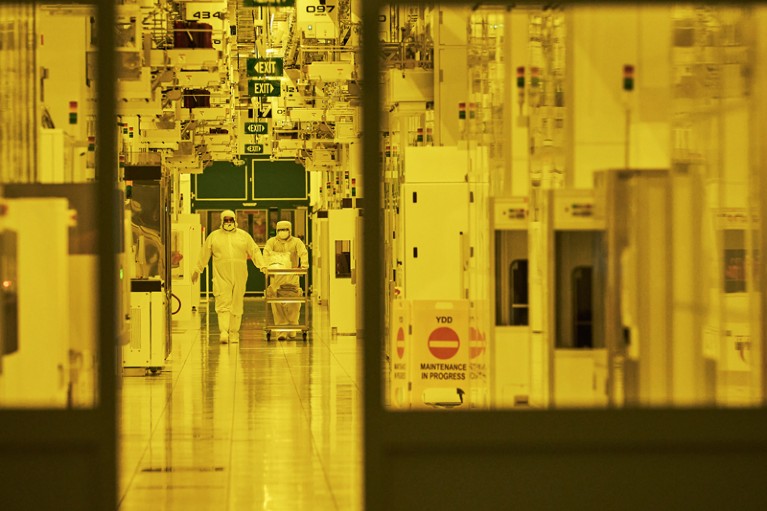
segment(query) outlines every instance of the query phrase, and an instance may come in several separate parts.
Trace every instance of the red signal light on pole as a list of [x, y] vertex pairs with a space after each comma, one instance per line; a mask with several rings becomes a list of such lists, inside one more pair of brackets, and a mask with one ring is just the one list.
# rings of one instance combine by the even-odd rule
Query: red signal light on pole
[[473, 120], [476, 116], [478, 107], [478, 103], [473, 102], [469, 104], [469, 118]]
[[78, 101], [69, 101], [69, 124], [77, 124], [78, 120]]
[[539, 87], [540, 83], [540, 68], [538, 67], [533, 66], [532, 68], [531, 66], [531, 86], [535, 88]]
[[623, 89], [626, 91], [632, 91], [634, 88], [634, 65], [623, 65]]

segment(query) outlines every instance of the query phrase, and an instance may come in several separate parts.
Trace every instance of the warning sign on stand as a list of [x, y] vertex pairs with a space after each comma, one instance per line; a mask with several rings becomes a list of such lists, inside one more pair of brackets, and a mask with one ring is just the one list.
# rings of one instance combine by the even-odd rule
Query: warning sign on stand
[[471, 387], [471, 405], [475, 408], [483, 408], [488, 405], [489, 397], [489, 386], [487, 372], [487, 342], [484, 333], [475, 326], [469, 326], [469, 354], [470, 360], [469, 364]]
[[408, 360], [411, 351], [408, 347], [410, 339], [407, 333], [410, 321], [409, 312], [409, 303], [403, 300], [395, 300], [392, 304], [392, 312], [390, 328], [389, 345], [388, 349], [391, 367], [390, 374], [390, 385], [391, 389], [390, 404], [393, 408], [410, 408], [410, 398], [408, 374]]
[[452, 358], [458, 353], [460, 346], [460, 339], [456, 331], [448, 327], [438, 327], [430, 333], [428, 340], [428, 347], [431, 354], [435, 357], [442, 360], [448, 360]]
[[419, 301], [412, 301], [412, 354], [410, 360], [410, 380], [412, 384], [412, 406], [419, 408], [444, 408], [465, 407], [468, 401], [469, 369], [469, 356], [468, 301], [463, 300], [447, 301]]
[[404, 358], [405, 348], [405, 337], [404, 330], [401, 325], [398, 329], [396, 339], [396, 352], [399, 359]]
[[486, 346], [485, 335], [474, 327], [469, 327], [470, 357], [472, 360], [480, 356], [484, 353]]

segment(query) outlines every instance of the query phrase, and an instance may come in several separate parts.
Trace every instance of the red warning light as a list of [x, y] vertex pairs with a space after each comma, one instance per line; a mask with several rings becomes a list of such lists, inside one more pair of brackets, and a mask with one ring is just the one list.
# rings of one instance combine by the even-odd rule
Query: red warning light
[[532, 68], [531, 66], [531, 86], [534, 87], [538, 87], [540, 84], [540, 68], [538, 67], [533, 66]]
[[525, 84], [525, 68], [524, 66], [520, 66], [516, 68], [516, 83], [518, 88], [524, 88]]
[[634, 65], [624, 65], [623, 70], [623, 89], [626, 91], [632, 91], [634, 87]]
[[77, 118], [78, 102], [76, 101], [70, 101], [69, 104], [69, 124], [77, 124], [78, 120]]

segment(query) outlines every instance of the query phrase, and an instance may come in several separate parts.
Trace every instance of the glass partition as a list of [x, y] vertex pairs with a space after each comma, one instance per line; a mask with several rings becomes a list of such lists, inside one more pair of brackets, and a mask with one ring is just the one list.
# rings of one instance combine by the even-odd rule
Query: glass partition
[[761, 89], [763, 57], [758, 35], [763, 30], [749, 6], [495, 6], [436, 4], [390, 5], [379, 13], [381, 106], [380, 177], [383, 194], [385, 350], [383, 377], [386, 406], [398, 410], [544, 409], [570, 407], [624, 407], [757, 406], [763, 401], [759, 246], [763, 235], [759, 214], [764, 198], [754, 193], [761, 178], [753, 91]]
[[129, 282], [134, 266], [130, 251], [127, 187], [118, 183], [115, 95], [118, 84], [116, 46], [128, 60], [141, 55], [135, 37], [124, 37], [137, 26], [135, 20], [121, 25], [121, 37], [115, 32], [115, 2], [57, 3], [28, 0], [0, 2], [0, 271], [0, 474], [4, 507], [45, 509], [61, 504], [70, 509], [114, 509], [117, 504], [117, 453], [116, 398], [118, 387], [119, 349], [130, 340]]
[[262, 247], [266, 243], [267, 237], [266, 221], [267, 215], [267, 210], [236, 210], [238, 227], [249, 233], [257, 244]]
[[204, 232], [205, 238], [213, 231], [221, 227], [221, 220], [220, 215], [223, 210], [199, 210], [201, 224]]

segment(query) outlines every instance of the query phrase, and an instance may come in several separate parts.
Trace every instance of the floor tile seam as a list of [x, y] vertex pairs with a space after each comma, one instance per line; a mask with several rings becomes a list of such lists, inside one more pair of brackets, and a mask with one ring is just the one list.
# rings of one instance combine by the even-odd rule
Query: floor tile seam
[[320, 453], [319, 445], [314, 432], [311, 428], [312, 447], [316, 456], [319, 460], [326, 486], [334, 504], [336, 510], [339, 510], [339, 504], [335, 489], [331, 481], [327, 462]]
[[[331, 498], [336, 510], [339, 505], [331, 484], [325, 461], [320, 454], [319, 445], [313, 432], [311, 435], [312, 449], [319, 462], [324, 478], [327, 491]], [[291, 366], [286, 347], [282, 346], [282, 354], [294, 390], [298, 398], [301, 409], [307, 423], [309, 423], [309, 412], [298, 391], [298, 386], [293, 374], [290, 370]], [[231, 504], [231, 484], [232, 471], [230, 470], [230, 483], [227, 489], [227, 505], [227, 510]], [[230, 468], [231, 468], [233, 461], [234, 446], [230, 443]], [[232, 429], [230, 436], [230, 442], [234, 443], [235, 439], [234, 430]], [[235, 382], [234, 398], [236, 403], [237, 382]], [[235, 380], [240, 367], [238, 363], [235, 372]], [[233, 418], [236, 413], [233, 408]], [[232, 422], [232, 428], [234, 428], [234, 419]], [[237, 354], [239, 357], [239, 349]]]
[[172, 388], [169, 397], [173, 394], [178, 384], [181, 377], [181, 374], [195, 349], [195, 345], [198, 345], [201, 353], [202, 347], [202, 334], [199, 329], [194, 331], [190, 329], [193, 333], [195, 340], [189, 346], [186, 355], [182, 357], [179, 368], [173, 371], [174, 375]]
[[[219, 440], [225, 443], [229, 448], [229, 452], [227, 457], [229, 468], [232, 466], [232, 447], [234, 422], [237, 394], [237, 373], [239, 370], [239, 349], [235, 349], [233, 364], [235, 367], [234, 374], [231, 379], [232, 391], [231, 398], [232, 404], [231, 409], [231, 419], [229, 429], [229, 433], [227, 437], [223, 437]], [[230, 500], [231, 479], [232, 475], [231, 470], [228, 470], [228, 479], [225, 490], [226, 492], [226, 502], [225, 509], [228, 509]], [[201, 328], [205, 328], [209, 333], [210, 331], [209, 327], [201, 325]], [[210, 337], [208, 334], [208, 341], [210, 341]], [[202, 348], [202, 340], [201, 342], [201, 350]], [[202, 339], [202, 334], [199, 338]]]
[[155, 434], [161, 423], [162, 418], [167, 412], [168, 408], [168, 404], [178, 383], [178, 379], [194, 349], [194, 343], [201, 343], [201, 336], [199, 333], [194, 341], [191, 345], [186, 357], [184, 357], [179, 370], [177, 376], [173, 381], [169, 395], [167, 396], [162, 410], [159, 414], [157, 419], [151, 430], [150, 434], [140, 455], [138, 456], [136, 465], [132, 475], [130, 476], [126, 485], [125, 490], [119, 499], [118, 505], [118, 509], [122, 504], [139, 473], [142, 461], [150, 448]]
[[229, 450], [227, 470], [228, 474], [226, 488], [226, 496], [224, 509], [229, 510], [230, 508], [232, 496], [233, 476], [234, 472], [232, 469], [233, 465], [234, 439], [237, 404], [237, 396], [238, 384], [237, 377], [240, 370], [239, 363], [240, 354], [239, 349], [235, 350], [233, 378], [232, 382], [233, 386], [232, 392], [231, 413], [231, 418], [228, 443]]
[[[289, 372], [290, 377], [294, 387], [298, 399], [311, 436], [312, 449], [320, 464], [325, 483], [336, 510], [339, 510], [339, 504], [333, 487], [331, 483], [325, 460], [321, 454], [315, 433], [311, 426], [311, 416], [310, 412], [307, 408], [304, 401], [301, 396], [300, 390], [291, 370]], [[289, 368], [291, 368], [284, 345], [283, 348], [283, 355]]]
[[[310, 428], [313, 448], [320, 462], [324, 476], [332, 497], [337, 509], [339, 508], [339, 504], [334, 487], [331, 482], [329, 472], [330, 468], [326, 463], [323, 457], [319, 451], [319, 445], [315, 437], [315, 431]], [[347, 377], [352, 383], [357, 392], [360, 393], [361, 389], [357, 378], [353, 378], [340, 361], [332, 345], [329, 341], [327, 335], [319, 336], [322, 343], [330, 353], [333, 361]]]
[[352, 383], [357, 392], [361, 392], [361, 388], [359, 384], [358, 378], [354, 377], [346, 368], [341, 362], [332, 350], [331, 354], [335, 362], [340, 368], [341, 370], [347, 377]]
[[[358, 393], [361, 392], [361, 388], [359, 384], [358, 378], [354, 377], [347, 371], [345, 367], [340, 361], [335, 351], [332, 346], [323, 336], [322, 342], [327, 348], [330, 353], [332, 358], [336, 364], [343, 372], [349, 379], [353, 384]], [[358, 353], [356, 357], [359, 357]]]

